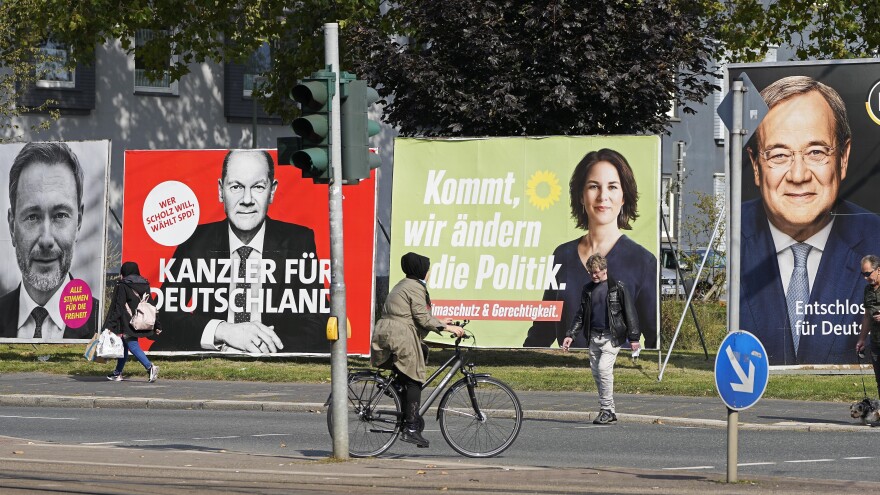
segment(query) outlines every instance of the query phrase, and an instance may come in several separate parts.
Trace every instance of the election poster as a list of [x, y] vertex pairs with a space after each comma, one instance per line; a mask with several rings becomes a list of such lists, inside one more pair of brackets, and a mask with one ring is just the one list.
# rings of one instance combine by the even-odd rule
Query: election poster
[[12, 143], [0, 145], [0, 206], [7, 219], [0, 231], [0, 294], [0, 342], [65, 343], [89, 340], [99, 328], [104, 277], [103, 270], [110, 141]]
[[[161, 333], [142, 342], [152, 352], [221, 352], [259, 354], [329, 354], [331, 343], [326, 337], [331, 282], [328, 187], [303, 178], [295, 167], [276, 165], [276, 150], [197, 150], [131, 151], [125, 153], [123, 260], [138, 262], [141, 274], [150, 281], [157, 304]], [[349, 328], [348, 353], [368, 354], [373, 317], [373, 305], [376, 192], [374, 177], [343, 189], [344, 264]]]
[[[742, 169], [730, 171], [741, 176], [741, 190], [730, 193], [741, 195], [739, 245], [740, 286], [729, 289], [739, 291], [739, 328], [752, 333], [762, 341], [772, 366], [856, 364], [858, 358], [855, 350], [864, 322], [875, 328], [877, 319], [864, 320], [864, 297], [873, 300], [880, 278], [873, 262], [863, 263], [866, 256], [880, 254], [880, 201], [876, 192], [880, 182], [880, 64], [875, 60], [856, 60], [730, 65], [728, 70], [731, 80], [747, 75], [770, 109], [742, 151]], [[870, 311], [880, 310], [873, 302]]]
[[[660, 139], [654, 136], [437, 139], [396, 139], [392, 218], [391, 283], [404, 277], [397, 260], [408, 251], [430, 257], [431, 269], [426, 282], [435, 316], [441, 319], [476, 320], [467, 328], [475, 333], [476, 345], [487, 347], [555, 347], [561, 344], [579, 306], [583, 287], [591, 278], [584, 264], [587, 252], [606, 256], [609, 280], [622, 282], [635, 305], [645, 346], [654, 348], [658, 340], [658, 290]], [[582, 333], [572, 347], [587, 347]]]

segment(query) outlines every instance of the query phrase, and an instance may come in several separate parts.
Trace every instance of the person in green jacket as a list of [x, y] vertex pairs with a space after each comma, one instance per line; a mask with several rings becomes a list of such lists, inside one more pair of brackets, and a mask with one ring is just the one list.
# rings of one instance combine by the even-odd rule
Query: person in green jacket
[[463, 336], [463, 328], [451, 324], [452, 320], [448, 319], [444, 322], [432, 316], [430, 299], [426, 286], [431, 261], [426, 257], [410, 252], [401, 257], [401, 266], [406, 277], [396, 284], [387, 297], [382, 309], [382, 315], [374, 330], [371, 345], [371, 365], [379, 367], [391, 366], [397, 372], [398, 380], [402, 387], [405, 418], [401, 440], [422, 447], [428, 447], [429, 443], [421, 434], [422, 419], [419, 415], [421, 388], [426, 378], [426, 347], [422, 342], [429, 332], [441, 333], [445, 330], [456, 336]]

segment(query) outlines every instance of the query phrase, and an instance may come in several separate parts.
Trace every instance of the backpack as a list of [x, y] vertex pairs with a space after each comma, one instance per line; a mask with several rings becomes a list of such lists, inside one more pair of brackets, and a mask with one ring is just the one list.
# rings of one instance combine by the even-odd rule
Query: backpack
[[149, 292], [145, 292], [141, 297], [134, 314], [127, 303], [125, 305], [126, 309], [131, 317], [130, 324], [137, 331], [152, 331], [155, 325], [157, 309], [150, 301], [150, 296]]

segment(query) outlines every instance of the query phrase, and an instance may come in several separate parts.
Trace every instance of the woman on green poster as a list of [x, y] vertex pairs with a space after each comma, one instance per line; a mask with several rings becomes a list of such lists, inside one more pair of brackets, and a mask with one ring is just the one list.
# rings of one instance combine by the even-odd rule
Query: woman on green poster
[[[566, 289], [546, 289], [542, 300], [564, 301], [560, 321], [535, 321], [523, 343], [523, 347], [550, 347], [555, 340], [559, 346], [565, 338], [577, 309], [582, 288], [590, 279], [590, 274], [585, 267], [586, 260], [595, 253], [607, 257], [608, 271], [617, 280], [623, 283], [634, 299], [646, 348], [655, 348], [657, 343], [657, 260], [653, 254], [620, 231], [632, 229], [631, 223], [638, 217], [638, 190], [632, 169], [624, 156], [617, 151], [605, 148], [587, 153], [575, 167], [569, 185], [571, 213], [577, 227], [587, 231], [584, 235], [558, 246], [553, 253], [555, 262], [561, 266], [557, 273], [557, 285]], [[572, 341], [571, 348], [587, 348], [588, 343], [582, 332]]]

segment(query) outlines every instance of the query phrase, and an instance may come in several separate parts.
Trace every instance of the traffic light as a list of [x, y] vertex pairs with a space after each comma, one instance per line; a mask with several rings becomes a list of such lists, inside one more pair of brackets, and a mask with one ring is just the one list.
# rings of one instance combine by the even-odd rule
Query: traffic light
[[375, 89], [368, 87], [366, 81], [354, 79], [352, 75], [344, 73], [341, 82], [341, 99], [340, 110], [342, 149], [342, 168], [343, 184], [358, 184], [360, 180], [369, 178], [371, 170], [378, 168], [382, 162], [377, 154], [370, 152], [369, 138], [379, 133], [380, 129], [379, 123], [368, 119], [368, 108], [380, 98]]
[[331, 172], [330, 153], [331, 103], [335, 90], [335, 73], [329, 70], [321, 70], [313, 73], [295, 86], [291, 92], [291, 97], [300, 104], [302, 115], [293, 121], [292, 126], [294, 132], [302, 138], [302, 145], [290, 155], [290, 163], [302, 170], [303, 178], [311, 178], [317, 183], [329, 183]]

